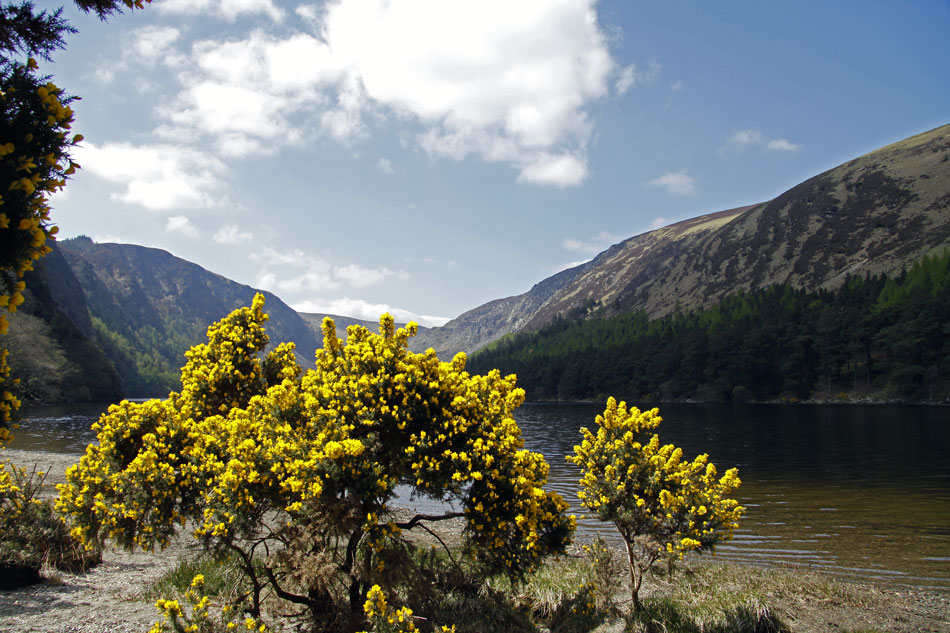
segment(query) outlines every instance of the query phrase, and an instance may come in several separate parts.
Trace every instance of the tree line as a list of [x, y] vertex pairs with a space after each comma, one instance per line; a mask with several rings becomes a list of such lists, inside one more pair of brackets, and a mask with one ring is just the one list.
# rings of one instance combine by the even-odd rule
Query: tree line
[[927, 256], [894, 278], [883, 275], [852, 276], [837, 290], [806, 291], [786, 284], [732, 294], [713, 306], [652, 320], [642, 311], [601, 318], [564, 317], [537, 331], [509, 335], [473, 354], [469, 365], [474, 372], [485, 372], [489, 367], [518, 375], [519, 384], [533, 400], [597, 400], [609, 394], [640, 401], [698, 400], [715, 402], [853, 398], [892, 399], [906, 401], [944, 401], [950, 391], [947, 357], [950, 334], [950, 251], [940, 256]]

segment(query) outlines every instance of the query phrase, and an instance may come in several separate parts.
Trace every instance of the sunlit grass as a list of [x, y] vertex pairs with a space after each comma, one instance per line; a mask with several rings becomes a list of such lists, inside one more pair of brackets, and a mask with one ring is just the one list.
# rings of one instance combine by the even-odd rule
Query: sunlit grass
[[[467, 573], [464, 555], [455, 549], [451, 561], [442, 549], [427, 551], [425, 564], [432, 589], [416, 597], [411, 605], [415, 612], [435, 622], [455, 624], [458, 633], [550, 632], [557, 633], [776, 633], [801, 631], [798, 615], [807, 611], [834, 613], [841, 609], [860, 609], [889, 602], [886, 594], [873, 587], [848, 583], [820, 573], [739, 565], [693, 558], [677, 565], [671, 577], [661, 565], [644, 580], [643, 610], [633, 613], [626, 568], [619, 551], [613, 551], [614, 565], [594, 565], [595, 557], [581, 553], [550, 560], [519, 583], [498, 577], [482, 585]], [[197, 573], [205, 576], [204, 593], [222, 602], [234, 602], [246, 589], [236, 561], [203, 556], [193, 560], [183, 560], [146, 589], [144, 599], [184, 595]], [[856, 628], [841, 627], [844, 633], [882, 633], [878, 629], [855, 622]], [[594, 585], [592, 595], [584, 588]]]
[[142, 594], [143, 599], [152, 600], [182, 596], [191, 586], [192, 581], [196, 575], [203, 574], [205, 581], [202, 590], [204, 595], [219, 598], [224, 602], [234, 602], [246, 593], [246, 578], [235, 557], [226, 557], [216, 558], [206, 554], [194, 559], [181, 559], [171, 570], [167, 571], [146, 587]]

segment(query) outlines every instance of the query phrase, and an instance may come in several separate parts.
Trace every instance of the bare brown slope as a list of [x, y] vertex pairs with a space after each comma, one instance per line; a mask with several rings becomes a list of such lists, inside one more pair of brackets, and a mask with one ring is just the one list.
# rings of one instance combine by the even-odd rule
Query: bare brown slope
[[[588, 279], [576, 279], [580, 297], [594, 298], [611, 313], [643, 309], [655, 317], [670, 313], [677, 306], [692, 308], [710, 304], [735, 291], [759, 288], [779, 282], [808, 289], [835, 288], [850, 274], [879, 273], [895, 274], [921, 257], [950, 248], [950, 126], [944, 126], [860, 157], [804, 182], [768, 203], [754, 206], [718, 228], [677, 242], [677, 250], [654, 248], [638, 258], [645, 259], [639, 273], [621, 276], [608, 292], [588, 291]], [[534, 328], [569, 310], [576, 302], [552, 302], [527, 325]]]
[[[671, 273], [681, 275], [687, 270], [696, 246], [757, 207], [747, 206], [701, 216], [630, 238], [598, 255], [584, 273], [578, 276], [570, 286], [564, 288], [525, 324], [528, 329], [540, 327], [560, 315], [579, 310], [603, 307], [612, 313], [644, 308], [652, 312], [656, 311], [656, 304], [675, 306], [685, 288], [674, 286], [656, 286], [653, 281]], [[641, 305], [634, 308], [625, 307], [629, 294], [647, 293], [649, 289], [655, 289], [655, 293], [646, 295], [652, 305]]]

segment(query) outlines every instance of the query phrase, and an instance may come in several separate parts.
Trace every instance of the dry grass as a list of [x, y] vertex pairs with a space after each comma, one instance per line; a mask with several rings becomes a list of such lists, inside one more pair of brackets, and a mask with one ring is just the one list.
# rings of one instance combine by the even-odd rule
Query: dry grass
[[[497, 578], [483, 584], [461, 572], [444, 556], [431, 556], [432, 593], [421, 603], [412, 605], [416, 613], [438, 623], [454, 623], [459, 633], [545, 632], [550, 633], [807, 633], [830, 630], [846, 633], [888, 633], [900, 631], [950, 631], [947, 612], [948, 597], [895, 591], [840, 581], [821, 573], [745, 566], [698, 559], [679, 564], [671, 577], [662, 572], [647, 576], [641, 593], [644, 607], [639, 613], [632, 613], [626, 572], [619, 552], [614, 550], [612, 566], [578, 549], [572, 555], [549, 561], [520, 584]], [[227, 566], [205, 560], [197, 563], [184, 563], [153, 586], [148, 595], [169, 595], [185, 589], [195, 573], [203, 573], [211, 586], [219, 585], [222, 595], [235, 590], [235, 578], [228, 575]], [[433, 567], [445, 566], [443, 573]]]

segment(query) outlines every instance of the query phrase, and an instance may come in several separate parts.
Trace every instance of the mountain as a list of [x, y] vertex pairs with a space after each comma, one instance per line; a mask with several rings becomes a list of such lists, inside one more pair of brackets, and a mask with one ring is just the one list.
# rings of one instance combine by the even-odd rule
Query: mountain
[[950, 126], [943, 126], [861, 156], [806, 181], [768, 202], [709, 214], [627, 239], [599, 254], [593, 260], [542, 281], [525, 294], [489, 302], [417, 338], [414, 347], [434, 346], [441, 356], [477, 349], [504, 335], [522, 330], [535, 331], [559, 317], [585, 315], [607, 316], [642, 310], [652, 318], [713, 304], [729, 294], [783, 283], [806, 290], [837, 289], [850, 274], [894, 275], [926, 255], [938, 255], [950, 246]]
[[85, 296], [62, 253], [53, 241], [51, 253], [34, 264], [35, 269], [26, 275], [25, 302], [17, 312], [10, 315], [10, 328], [3, 345], [10, 350], [10, 361], [14, 377], [19, 379], [18, 392], [24, 400], [40, 402], [77, 401], [113, 401], [122, 396], [122, 383], [113, 363], [96, 343], [94, 331]]
[[[325, 317], [329, 317], [334, 320], [336, 335], [340, 340], [345, 340], [347, 335], [346, 330], [350, 325], [357, 325], [365, 327], [372, 332], [378, 332], [379, 328], [379, 321], [370, 321], [343, 316], [323, 313], [308, 313], [300, 312], [299, 315], [309, 326], [322, 347], [322, 322]], [[397, 329], [405, 326], [405, 323], [396, 322], [395, 326]], [[421, 333], [427, 330], [427, 328], [419, 326], [418, 331]]]
[[414, 351], [420, 352], [433, 347], [441, 359], [447, 360], [459, 351], [470, 352], [508, 333], [520, 330], [544, 305], [576, 279], [588, 266], [590, 262], [560, 272], [536, 284], [527, 293], [490, 302], [469, 311], [450, 321], [443, 326], [420, 331], [418, 335], [409, 340], [410, 348]]
[[[49, 324], [57, 323], [84, 338], [89, 356], [106, 362], [112, 369], [112, 376], [121, 376], [121, 386], [105, 381], [117, 388], [100, 394], [104, 400], [114, 399], [116, 391], [127, 397], [147, 397], [163, 395], [176, 386], [186, 349], [204, 340], [207, 327], [236, 308], [249, 305], [258, 290], [232, 281], [162, 250], [127, 244], [97, 244], [85, 236], [57, 242], [56, 248], [41, 264], [26, 284], [33, 296], [26, 301], [30, 314]], [[322, 344], [302, 318], [273, 294], [264, 292], [269, 320], [267, 328], [272, 344], [291, 340], [297, 344], [298, 360], [305, 366], [312, 366], [313, 351]], [[41, 328], [42, 324], [29, 321], [19, 328], [25, 332]]]
[[943, 402], [950, 390], [950, 331], [947, 326], [950, 311], [950, 252], [923, 257], [895, 278], [884, 275], [850, 276], [839, 289], [807, 291], [782, 283], [749, 292], [736, 291], [709, 307], [652, 319], [643, 310], [599, 318], [560, 318], [541, 328], [509, 335], [476, 351], [469, 359], [469, 371], [480, 374], [493, 369], [515, 374], [530, 400], [605, 400], [608, 395], [635, 402], [703, 401], [726, 402], [809, 400], [843, 402]]

